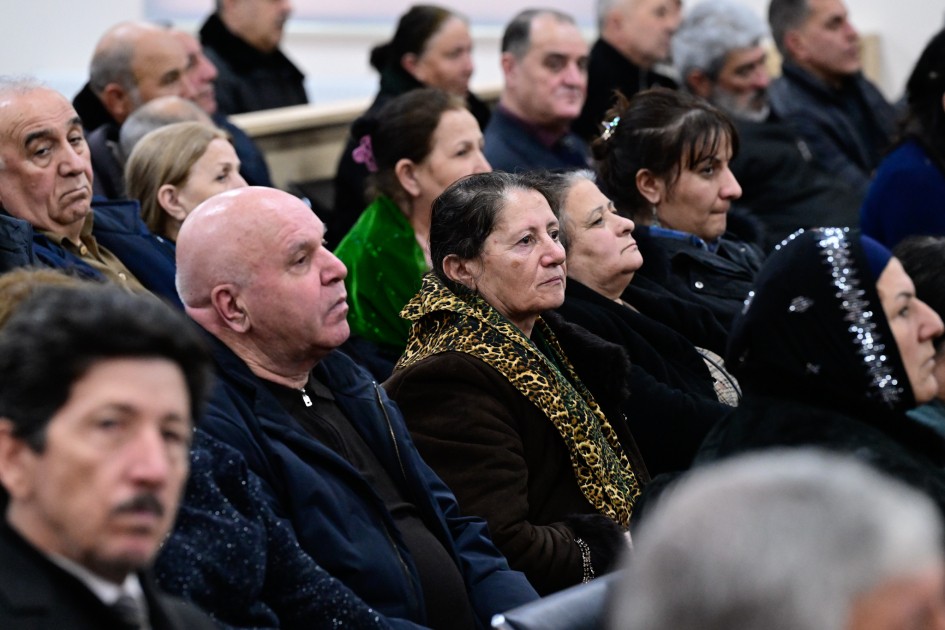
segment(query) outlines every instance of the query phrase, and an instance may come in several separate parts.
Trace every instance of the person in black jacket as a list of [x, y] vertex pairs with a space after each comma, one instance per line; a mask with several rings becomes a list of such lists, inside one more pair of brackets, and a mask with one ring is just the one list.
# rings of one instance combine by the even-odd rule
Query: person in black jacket
[[206, 616], [155, 588], [148, 567], [173, 523], [189, 467], [189, 447], [194, 423], [200, 412], [210, 376], [209, 358], [197, 335], [182, 316], [155, 299], [108, 286], [56, 286], [37, 289], [19, 305], [0, 330], [0, 450], [0, 505], [4, 514], [0, 530], [0, 628], [151, 628], [155, 630], [209, 629], [215, 627]]
[[287, 0], [216, 0], [215, 12], [208, 17], [199, 33], [204, 52], [219, 72], [216, 81], [216, 99], [220, 111], [227, 115], [304, 104], [309, 101], [304, 84], [304, 75], [280, 49], [285, 25], [291, 12], [291, 3]]
[[741, 187], [728, 166], [739, 151], [739, 136], [731, 120], [716, 108], [686, 93], [653, 87], [627, 100], [621, 96], [608, 114], [607, 129], [592, 146], [603, 192], [613, 200], [618, 211], [632, 218], [638, 227], [635, 236], [645, 261], [639, 273], [663, 285], [678, 296], [708, 307], [727, 328], [745, 299], [764, 256], [759, 248], [729, 230], [728, 214], [732, 204], [741, 194]]
[[616, 90], [629, 97], [641, 90], [658, 85], [675, 89], [677, 85], [674, 79], [654, 70], [654, 65], [669, 58], [671, 39], [680, 22], [681, 0], [597, 0], [600, 36], [591, 49], [588, 67], [587, 97], [580, 115], [572, 124], [572, 130], [590, 143], [599, 134], [605, 113], [612, 106]]
[[945, 441], [930, 427], [906, 416], [907, 411], [937, 395], [933, 340], [944, 332], [941, 318], [915, 295], [913, 283], [899, 262], [883, 246], [853, 230], [827, 228], [804, 231], [775, 251], [762, 269], [745, 310], [736, 321], [730, 340], [728, 364], [743, 386], [744, 398], [738, 409], [710, 433], [696, 458], [698, 464], [747, 451], [778, 447], [814, 446], [850, 453], [928, 494], [945, 513]]
[[[633, 221], [617, 214], [612, 203], [595, 185], [592, 172], [586, 170], [548, 176], [546, 184], [560, 216], [561, 239], [567, 250], [567, 281], [564, 303], [555, 310], [566, 319], [623, 348], [631, 362], [629, 385], [632, 394], [626, 416], [651, 474], [687, 469], [704, 436], [718, 419], [728, 414], [739, 399], [738, 383], [725, 371], [723, 359], [710, 349], [699, 347], [669, 324], [672, 320], [658, 311], [651, 313], [650, 301], [633, 299], [626, 291], [643, 261], [632, 235]], [[685, 304], [693, 320], [698, 319], [700, 306]], [[663, 292], [660, 302], [681, 302], [672, 295]], [[715, 329], [723, 341], [726, 336], [719, 325]]]

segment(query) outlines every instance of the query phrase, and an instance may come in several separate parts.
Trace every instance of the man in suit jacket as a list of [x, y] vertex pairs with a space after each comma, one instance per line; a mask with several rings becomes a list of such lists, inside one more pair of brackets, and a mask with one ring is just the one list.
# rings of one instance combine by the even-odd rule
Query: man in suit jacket
[[36, 628], [177, 630], [215, 627], [204, 614], [157, 591], [145, 572], [173, 523], [189, 466], [189, 448], [193, 425], [209, 376], [208, 358], [182, 316], [154, 298], [135, 295], [112, 286], [39, 288], [21, 304], [0, 331], [0, 505], [5, 509], [0, 528], [0, 627], [9, 630]]

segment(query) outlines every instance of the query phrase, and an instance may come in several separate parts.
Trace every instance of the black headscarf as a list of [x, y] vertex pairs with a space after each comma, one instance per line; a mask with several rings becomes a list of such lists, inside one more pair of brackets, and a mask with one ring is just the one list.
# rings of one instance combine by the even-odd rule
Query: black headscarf
[[728, 350], [728, 367], [737, 375], [746, 391], [809, 402], [863, 418], [897, 415], [915, 406], [915, 399], [894, 338], [886, 318], [874, 283], [885, 265], [873, 242], [864, 247], [859, 231], [839, 228], [822, 228], [794, 234], [777, 247], [764, 264], [741, 315], [735, 320]]

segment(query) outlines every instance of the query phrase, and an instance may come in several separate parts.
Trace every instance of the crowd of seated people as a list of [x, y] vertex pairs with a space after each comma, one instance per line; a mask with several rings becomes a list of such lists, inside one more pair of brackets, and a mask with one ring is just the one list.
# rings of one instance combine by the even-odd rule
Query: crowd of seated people
[[[801, 515], [793, 544], [814, 545], [806, 528], [836, 516], [830, 536], [854, 537], [866, 497], [830, 515], [812, 493], [795, 505], [792, 492], [822, 481], [825, 494], [875, 487], [876, 502], [909, 512], [924, 559], [897, 546], [875, 578], [823, 591], [830, 605], [786, 598], [773, 618], [804, 614], [810, 627], [899, 628], [908, 609], [913, 628], [945, 628], [941, 517], [945, 515], [944, 243], [934, 221], [945, 91], [941, 32], [927, 45], [908, 83], [902, 120], [861, 70], [859, 41], [842, 0], [770, 0], [770, 36], [785, 58], [781, 78], [767, 76], [764, 19], [734, 0], [683, 6], [673, 0], [601, 0], [599, 41], [591, 49], [572, 16], [548, 7], [511, 15], [501, 42], [503, 91], [493, 108], [470, 93], [470, 22], [449, 8], [416, 4], [400, 17], [391, 40], [370, 53], [381, 82], [374, 104], [355, 121], [338, 167], [339, 211], [272, 187], [262, 153], [226, 114], [308, 102], [300, 72], [280, 49], [289, 2], [220, 0], [198, 35], [165, 26], [125, 21], [107, 30], [94, 50], [87, 84], [73, 101], [30, 77], [0, 77], [0, 349], [0, 471], [0, 627], [259, 628], [484, 628], [512, 608], [534, 606], [628, 564], [628, 596], [611, 608], [611, 627], [699, 627], [681, 602], [699, 592], [700, 615], [727, 615], [728, 597], [743, 597], [726, 627], [751, 629], [775, 609], [763, 588], [724, 575], [770, 568], [760, 551], [784, 545], [781, 512]], [[785, 561], [775, 583], [801, 590], [803, 566]], [[48, 590], [44, 599], [16, 582], [20, 570]], [[696, 548], [667, 564], [667, 547], [692, 540]], [[691, 583], [674, 595], [666, 571], [686, 573]], [[58, 383], [48, 398], [39, 385], [45, 370]], [[746, 530], [757, 538], [724, 556]], [[893, 520], [868, 523], [883, 536]], [[89, 507], [85, 522], [68, 510]], [[701, 588], [718, 577], [727, 588]]]

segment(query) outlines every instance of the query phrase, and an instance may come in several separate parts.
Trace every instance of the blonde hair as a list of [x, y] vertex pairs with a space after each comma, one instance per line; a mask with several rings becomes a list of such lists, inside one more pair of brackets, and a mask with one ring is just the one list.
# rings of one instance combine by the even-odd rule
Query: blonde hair
[[220, 139], [232, 142], [230, 135], [221, 129], [200, 122], [181, 122], [164, 126], [148, 133], [135, 145], [125, 167], [125, 183], [128, 196], [139, 201], [143, 220], [154, 234], [163, 235], [168, 234], [168, 223], [171, 218], [158, 202], [158, 191], [164, 185], [168, 184], [179, 187], [186, 183], [193, 165], [202, 157], [213, 140]]

